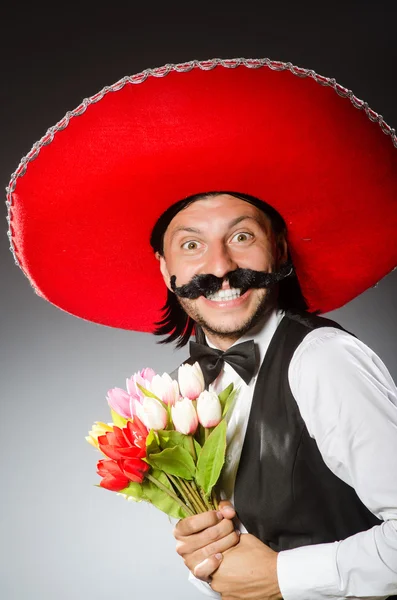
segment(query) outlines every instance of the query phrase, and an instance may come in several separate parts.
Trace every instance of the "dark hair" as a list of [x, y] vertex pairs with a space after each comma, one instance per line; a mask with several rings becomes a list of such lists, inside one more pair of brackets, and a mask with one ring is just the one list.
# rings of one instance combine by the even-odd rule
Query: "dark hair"
[[[150, 239], [150, 243], [154, 251], [164, 257], [164, 236], [168, 226], [174, 217], [182, 210], [194, 202], [222, 194], [227, 194], [243, 200], [253, 205], [263, 212], [270, 220], [274, 234], [278, 236], [282, 234], [286, 236], [287, 230], [285, 222], [279, 213], [270, 205], [250, 195], [231, 192], [208, 192], [190, 196], [173, 204], [160, 216], [153, 228]], [[192, 318], [187, 315], [179, 303], [176, 295], [167, 288], [167, 299], [165, 304], [162, 308], [163, 318], [156, 323], [155, 335], [169, 335], [157, 343], [170, 343], [177, 340], [176, 348], [180, 348], [187, 344], [192, 334], [196, 335], [196, 340], [202, 343], [204, 339], [204, 333], [201, 328]], [[280, 282], [277, 303], [279, 308], [283, 310], [291, 310], [304, 311], [308, 307], [302, 293], [294, 271], [291, 275]], [[288, 260], [292, 262], [288, 249]]]

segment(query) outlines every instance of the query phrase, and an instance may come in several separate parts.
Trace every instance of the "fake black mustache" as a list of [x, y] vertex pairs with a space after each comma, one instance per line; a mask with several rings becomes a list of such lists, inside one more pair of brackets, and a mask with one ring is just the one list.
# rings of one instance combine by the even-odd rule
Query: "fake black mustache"
[[190, 299], [196, 299], [202, 295], [207, 296], [215, 293], [221, 289], [223, 281], [227, 280], [231, 288], [237, 288], [241, 289], [241, 296], [250, 288], [267, 288], [272, 286], [293, 273], [293, 267], [291, 262], [287, 262], [276, 272], [270, 273], [248, 269], [238, 268], [226, 274], [223, 279], [211, 274], [199, 274], [194, 276], [189, 283], [178, 287], [176, 285], [176, 275], [171, 276], [170, 283], [172, 289], [176, 295]]

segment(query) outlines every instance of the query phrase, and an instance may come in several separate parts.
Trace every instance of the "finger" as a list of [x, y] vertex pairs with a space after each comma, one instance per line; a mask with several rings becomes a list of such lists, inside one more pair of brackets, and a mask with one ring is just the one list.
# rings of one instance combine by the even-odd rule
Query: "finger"
[[230, 501], [224, 500], [219, 502], [219, 510], [224, 517], [230, 519], [234, 518], [236, 516], [236, 512], [234, 507]]
[[222, 521], [213, 526], [208, 528], [201, 532], [187, 536], [176, 536], [177, 541], [176, 548], [177, 553], [183, 556], [194, 553], [196, 551], [231, 534], [234, 530], [234, 525], [232, 521], [228, 519], [223, 519]]
[[174, 529], [174, 536], [178, 539], [182, 536], [189, 536], [215, 525], [224, 518], [220, 511], [208, 511], [203, 513], [185, 518], [179, 521]]
[[222, 554], [217, 554], [208, 558], [196, 565], [192, 572], [193, 572], [194, 576], [199, 579], [203, 581], [209, 582], [211, 576], [218, 568], [223, 558]]
[[240, 537], [237, 532], [230, 533], [230, 535], [204, 547], [191, 554], [184, 556], [184, 564], [193, 572], [197, 565], [218, 554], [224, 553], [238, 544]]

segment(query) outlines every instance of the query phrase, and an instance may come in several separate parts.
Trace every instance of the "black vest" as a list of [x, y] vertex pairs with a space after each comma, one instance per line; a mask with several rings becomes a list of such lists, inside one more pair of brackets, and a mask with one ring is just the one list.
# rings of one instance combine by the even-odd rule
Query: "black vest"
[[286, 550], [306, 545], [338, 541], [382, 522], [369, 511], [361, 501], [353, 488], [334, 475], [324, 462], [315, 440], [311, 438], [289, 386], [288, 369], [294, 351], [309, 332], [319, 327], [330, 326], [343, 329], [340, 325], [328, 319], [304, 313], [298, 314], [287, 313], [280, 323], [271, 341], [258, 375], [235, 485], [235, 506], [240, 519], [249, 532], [276, 551]]

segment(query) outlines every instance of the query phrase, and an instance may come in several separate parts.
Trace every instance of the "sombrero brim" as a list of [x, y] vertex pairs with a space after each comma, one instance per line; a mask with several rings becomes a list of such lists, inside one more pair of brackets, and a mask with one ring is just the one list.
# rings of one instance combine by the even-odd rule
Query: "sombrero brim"
[[272, 205], [286, 220], [290, 251], [309, 311], [328, 312], [345, 304], [387, 275], [397, 265], [397, 157], [395, 132], [367, 105], [334, 81], [293, 65], [262, 59], [216, 60], [167, 66], [127, 77], [88, 99], [47, 132], [24, 159], [12, 177], [8, 190], [9, 234], [15, 259], [39, 295], [73, 315], [104, 325], [142, 331], [152, 331], [166, 297], [166, 290], [149, 243], [150, 231], [161, 213], [176, 201], [196, 193], [211, 191], [233, 191], [253, 195]]

